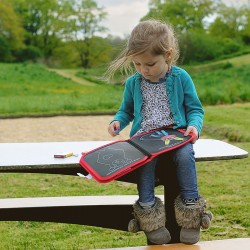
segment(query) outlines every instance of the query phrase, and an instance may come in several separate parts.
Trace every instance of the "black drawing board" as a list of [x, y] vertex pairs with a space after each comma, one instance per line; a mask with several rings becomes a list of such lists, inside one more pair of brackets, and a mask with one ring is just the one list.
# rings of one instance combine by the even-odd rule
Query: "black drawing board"
[[127, 140], [113, 142], [83, 154], [80, 160], [80, 165], [85, 169], [99, 182], [109, 182], [122, 176], [145, 164], [161, 154], [180, 147], [194, 139], [194, 133], [184, 137], [185, 130], [175, 130], [171, 128], [161, 128], [135, 136]]

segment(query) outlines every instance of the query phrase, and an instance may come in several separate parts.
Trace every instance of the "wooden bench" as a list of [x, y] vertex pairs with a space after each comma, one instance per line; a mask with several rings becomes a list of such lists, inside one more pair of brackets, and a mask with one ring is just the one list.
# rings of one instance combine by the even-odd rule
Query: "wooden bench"
[[[88, 196], [78, 197], [57, 197], [0, 199], [0, 221], [33, 221], [60, 222], [96, 226], [121, 230], [127, 230], [128, 221], [132, 218], [132, 205], [138, 196]], [[86, 141], [82, 142], [53, 142], [31, 143], [0, 143], [1, 160], [0, 163], [0, 173], [43, 173], [73, 175], [77, 176], [77, 173], [88, 174], [79, 164], [79, 160], [82, 152], [87, 151], [108, 143], [108, 141]], [[171, 243], [175, 243], [179, 242], [179, 235], [180, 229], [175, 220], [173, 202], [179, 191], [176, 179], [176, 175], [174, 167], [166, 168], [158, 165], [156, 175], [156, 185], [164, 185], [164, 194], [162, 198], [165, 202], [167, 225], [172, 237]], [[248, 152], [232, 145], [218, 140], [206, 139], [200, 139], [194, 146], [196, 161], [210, 161], [245, 158], [248, 157]], [[132, 183], [136, 183], [136, 170], [118, 179], [118, 180]], [[79, 155], [62, 159], [58, 158], [54, 158], [54, 154], [60, 152], [69, 151]], [[171, 192], [166, 192], [166, 190], [171, 190]], [[165, 156], [160, 159], [164, 160]], [[82, 216], [85, 214], [89, 216]]]

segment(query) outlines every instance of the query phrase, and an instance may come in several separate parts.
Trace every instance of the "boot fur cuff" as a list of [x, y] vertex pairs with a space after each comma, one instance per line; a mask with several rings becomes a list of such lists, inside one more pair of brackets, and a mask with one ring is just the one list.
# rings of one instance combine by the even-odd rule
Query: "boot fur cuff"
[[179, 195], [175, 200], [175, 212], [176, 220], [179, 226], [183, 228], [190, 229], [197, 229], [201, 227], [205, 229], [208, 229], [210, 225], [212, 218], [212, 213], [208, 211], [208, 212], [205, 211], [206, 207], [206, 202], [204, 198], [203, 197], [199, 197], [198, 201], [194, 205], [186, 206], [183, 202]]
[[163, 202], [157, 197], [156, 196], [155, 201], [156, 201], [153, 207], [149, 209], [142, 209], [138, 202], [138, 200], [134, 205], [134, 213], [135, 219], [139, 222], [140, 228], [140, 229], [145, 232], [149, 232], [159, 229], [157, 228], [165, 227], [166, 217], [165, 212], [165, 208]]
[[128, 231], [131, 232], [135, 233], [139, 231], [140, 231], [140, 227], [139, 222], [135, 219], [131, 219], [129, 222], [128, 227]]

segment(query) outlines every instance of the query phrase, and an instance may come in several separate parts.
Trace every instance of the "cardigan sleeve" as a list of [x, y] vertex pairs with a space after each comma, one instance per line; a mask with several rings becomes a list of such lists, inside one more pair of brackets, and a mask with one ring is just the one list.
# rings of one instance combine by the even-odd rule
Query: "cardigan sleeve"
[[189, 74], [185, 72], [185, 79], [183, 83], [184, 97], [184, 103], [186, 116], [187, 122], [187, 126], [194, 126], [197, 130], [200, 135], [200, 133], [202, 128], [204, 116], [204, 111], [202, 107], [202, 105], [199, 99], [192, 79]]
[[125, 86], [124, 92], [123, 94], [123, 98], [120, 107], [113, 120], [114, 122], [115, 120], [120, 122], [120, 128], [121, 130], [125, 128], [134, 118], [134, 103], [132, 89], [132, 78], [130, 78], [126, 81]]

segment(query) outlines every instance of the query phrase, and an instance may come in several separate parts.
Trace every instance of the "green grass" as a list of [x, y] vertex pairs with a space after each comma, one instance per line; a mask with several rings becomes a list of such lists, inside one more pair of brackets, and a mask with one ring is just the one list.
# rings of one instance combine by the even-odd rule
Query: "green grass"
[[[197, 169], [200, 193], [207, 199], [209, 208], [214, 214], [214, 220], [211, 227], [208, 231], [203, 231], [201, 235], [201, 241], [234, 238], [250, 237], [250, 221], [249, 217], [250, 187], [249, 181], [250, 171], [249, 157], [244, 159], [204, 162], [197, 162]], [[85, 249], [119, 247], [146, 245], [145, 236], [141, 232], [136, 234], [115, 230], [87, 226], [55, 223], [23, 222], [0, 222], [0, 249]], [[84, 195], [110, 195], [115, 194], [120, 195], [133, 194], [137, 194], [135, 185], [121, 182], [113, 182], [105, 184], [100, 184], [93, 180], [86, 180], [78, 177], [42, 174], [17, 174], [0, 174], [0, 198], [19, 197], [69, 196]], [[205, 107], [206, 114], [205, 123], [205, 128], [202, 134], [202, 138], [211, 138], [228, 140], [227, 134], [221, 133], [221, 127], [226, 126], [228, 131], [238, 132], [242, 142], [236, 142], [231, 138], [231, 143], [249, 152], [250, 150], [249, 133], [249, 113], [250, 103], [242, 105], [214, 106]], [[157, 187], [156, 194], [163, 194], [163, 187]]]
[[230, 104], [240, 102], [249, 102], [250, 98], [250, 54], [244, 55], [228, 59], [195, 66], [183, 66], [191, 76], [196, 86], [199, 97], [203, 105]]
[[119, 102], [120, 102], [123, 90], [123, 86], [111, 85], [106, 84], [102, 85], [85, 86], [71, 81], [71, 80], [49, 71], [41, 65], [29, 64], [0, 64], [0, 112], [1, 116], [43, 115], [64, 114], [75, 113], [114, 112], [117, 108]]
[[250, 64], [239, 67], [230, 66], [230, 67], [222, 69], [221, 68], [211, 71], [207, 71], [196, 73], [191, 74], [192, 78], [195, 83], [199, 97], [203, 105], [229, 104], [240, 102], [250, 102]]
[[230, 142], [250, 142], [250, 131], [248, 127], [250, 123], [250, 103], [243, 104], [223, 105], [218, 105], [216, 109], [215, 106], [204, 106], [205, 111], [205, 115], [204, 124], [203, 128], [202, 133], [207, 136], [212, 137], [216, 136], [219, 139], [226, 140]]
[[[37, 115], [77, 114], [96, 113], [111, 113], [116, 111], [120, 104], [123, 92], [124, 86], [115, 84], [105, 84], [98, 79], [103, 75], [104, 69], [76, 70], [75, 74], [79, 77], [87, 78], [92, 81], [96, 81], [96, 84], [90, 84], [86, 85], [74, 82], [70, 79], [62, 76], [50, 71], [42, 65], [30, 64], [25, 63], [21, 64], [0, 64], [0, 117], [26, 116]], [[250, 102], [250, 55], [246, 55], [225, 61], [190, 67], [184, 67], [191, 75], [196, 85], [197, 91], [203, 105], [228, 104]], [[70, 71], [71, 76], [74, 71]], [[242, 65], [239, 64], [242, 59]]]

